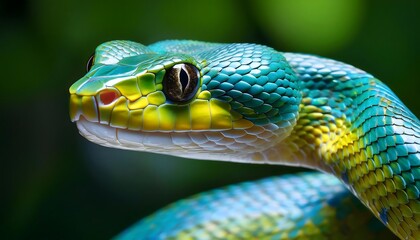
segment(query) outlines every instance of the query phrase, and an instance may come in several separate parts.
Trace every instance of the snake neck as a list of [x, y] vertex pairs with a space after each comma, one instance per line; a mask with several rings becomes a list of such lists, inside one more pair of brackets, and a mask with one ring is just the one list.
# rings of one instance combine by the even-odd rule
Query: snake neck
[[351, 127], [354, 120], [353, 113], [357, 106], [356, 99], [363, 91], [371, 88], [375, 84], [372, 76], [352, 66], [332, 60], [309, 55], [289, 53], [283, 53], [299, 79], [302, 98], [299, 108], [298, 119], [289, 136], [274, 146], [260, 153], [256, 153], [253, 157], [274, 164], [296, 165], [324, 171], [336, 175], [338, 171], [332, 167], [338, 160], [335, 155], [339, 150], [355, 143], [356, 139], [355, 129]]
[[419, 188], [420, 174], [420, 122], [387, 86], [370, 75], [348, 65], [334, 61], [311, 56], [296, 54], [284, 54], [301, 80], [302, 101], [300, 105], [299, 118], [290, 135], [275, 146], [255, 155], [269, 163], [280, 164], [299, 165], [324, 171], [336, 176], [386, 225], [401, 239], [418, 239], [418, 217], [420, 213]]
[[[273, 147], [263, 151], [260, 155], [265, 156], [265, 161], [276, 164], [299, 166], [323, 171], [337, 176], [343, 178], [343, 170], [341, 164], [342, 159], [339, 158], [339, 154], [350, 149], [355, 150], [354, 148], [358, 146], [357, 141], [359, 140], [348, 118], [345, 115], [338, 119], [331, 115], [330, 107], [326, 106], [320, 108], [311, 104], [312, 101], [308, 98], [304, 98], [303, 102], [300, 106], [299, 118], [290, 135], [281, 142]], [[315, 100], [321, 102], [327, 101], [326, 99], [322, 100]]]
[[347, 183], [353, 188], [351, 184], [359, 180], [356, 172], [359, 168], [374, 170], [376, 166], [381, 166], [389, 157], [387, 152], [390, 147], [398, 148], [403, 155], [418, 160], [417, 150], [419, 146], [420, 126], [419, 121], [404, 105], [387, 86], [369, 74], [352, 66], [336, 61], [308, 55], [285, 53], [285, 56], [301, 81], [301, 87], [302, 99], [299, 111], [299, 118], [289, 136], [274, 146], [260, 153], [256, 153], [252, 158], [275, 164], [297, 165], [320, 170], [333, 174]]

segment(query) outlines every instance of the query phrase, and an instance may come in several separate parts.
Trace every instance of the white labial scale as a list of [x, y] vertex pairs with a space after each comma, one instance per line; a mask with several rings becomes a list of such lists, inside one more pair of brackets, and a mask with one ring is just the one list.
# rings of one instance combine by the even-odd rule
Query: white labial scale
[[161, 146], [171, 146], [172, 144], [172, 140], [168, 133], [159, 133], [161, 132], [154, 133], [148, 132], [143, 134], [145, 135], [142, 143], [146, 146], [154, 147]]
[[204, 133], [206, 137], [207, 137], [209, 141], [216, 142], [220, 141], [221, 140], [226, 137], [224, 137], [220, 132], [213, 131], [215, 132], [206, 132]]
[[246, 136], [246, 132], [243, 130], [226, 130], [228, 131], [223, 131], [222, 134], [223, 135], [228, 138], [233, 138], [233, 139], [244, 136], [245, 134]]
[[[117, 129], [104, 124], [90, 122], [83, 118], [76, 122], [81, 134], [91, 141], [104, 146], [117, 148], [166, 154], [191, 158], [238, 162], [284, 164], [283, 158], [287, 157], [287, 151], [284, 151], [279, 143], [284, 136], [283, 129], [273, 125], [259, 126], [245, 130], [211, 131], [189, 132], [152, 132], [136, 131], [124, 129]], [[254, 158], [255, 154], [259, 154], [260, 157]], [[252, 134], [247, 133], [247, 131], [252, 132]]]
[[222, 139], [217, 142], [217, 144], [227, 146], [229, 149], [229, 145], [231, 145], [236, 143], [233, 139], [229, 138], [226, 138], [226, 137]]
[[208, 138], [205, 137], [202, 133], [203, 132], [192, 132], [188, 133], [188, 134], [193, 142], [198, 145], [200, 145], [209, 141]]
[[194, 143], [191, 138], [187, 133], [183, 132], [175, 132], [173, 133], [169, 133], [172, 140], [172, 144], [177, 146], [184, 147], [184, 146], [186, 147], [190, 146]]
[[118, 139], [121, 144], [127, 146], [140, 147], [144, 146], [143, 143], [144, 137], [146, 137], [142, 134], [133, 134], [133, 131], [125, 130], [119, 130], [118, 133]]
[[107, 142], [116, 142], [116, 130], [115, 128], [111, 128], [104, 125], [101, 125], [97, 123], [90, 122], [82, 118], [78, 121], [77, 122], [77, 126], [81, 134], [82, 135], [91, 141], [95, 141], [94, 142], [99, 144]]

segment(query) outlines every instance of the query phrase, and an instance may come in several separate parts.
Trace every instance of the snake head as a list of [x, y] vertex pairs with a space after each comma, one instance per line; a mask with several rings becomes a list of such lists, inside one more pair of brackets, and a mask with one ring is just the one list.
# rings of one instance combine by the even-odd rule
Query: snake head
[[[188, 153], [198, 153], [198, 158], [208, 158], [200, 153], [253, 152], [259, 149], [266, 148], [278, 141], [280, 136], [285, 136], [294, 123], [297, 112], [298, 99], [283, 101], [287, 94], [296, 94], [292, 91], [284, 92], [283, 97], [275, 92], [274, 83], [266, 84], [273, 76], [264, 76], [264, 84], [248, 90], [256, 95], [254, 99], [250, 93], [242, 94], [238, 91], [246, 89], [250, 86], [240, 74], [235, 74], [230, 78], [225, 74], [232, 73], [232, 68], [223, 63], [223, 58], [216, 61], [211, 58], [225, 56], [227, 62], [235, 60], [227, 54], [224, 44], [207, 44], [196, 42], [175, 45], [171, 42], [161, 42], [147, 47], [138, 43], [127, 41], [113, 41], [99, 45], [96, 49], [94, 56], [88, 63], [88, 73], [70, 87], [70, 116], [72, 121], [77, 122], [80, 133], [88, 139], [99, 144], [119, 148], [166, 153], [174, 155], [184, 155]], [[255, 74], [261, 74], [265, 70], [266, 75], [268, 67], [260, 63], [255, 65]], [[281, 116], [281, 109], [290, 114]], [[249, 52], [250, 45], [241, 49]], [[275, 70], [281, 74], [279, 68], [277, 64]], [[259, 48], [255, 53], [262, 53]], [[267, 58], [259, 60], [267, 62]], [[287, 101], [292, 102], [288, 107]]]

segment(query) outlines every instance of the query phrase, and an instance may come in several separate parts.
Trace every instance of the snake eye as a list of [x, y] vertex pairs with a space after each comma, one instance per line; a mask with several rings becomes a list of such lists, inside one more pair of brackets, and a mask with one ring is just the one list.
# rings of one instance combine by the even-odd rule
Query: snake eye
[[173, 102], [182, 103], [186, 102], [192, 99], [196, 93], [198, 89], [199, 84], [198, 83], [200, 74], [197, 68], [190, 64], [175, 64], [172, 68], [168, 69], [164, 77], [163, 84], [163, 91], [166, 97]]
[[87, 72], [89, 72], [92, 67], [94, 63], [95, 56], [96, 55], [92, 54], [89, 59], [87, 63], [86, 68]]

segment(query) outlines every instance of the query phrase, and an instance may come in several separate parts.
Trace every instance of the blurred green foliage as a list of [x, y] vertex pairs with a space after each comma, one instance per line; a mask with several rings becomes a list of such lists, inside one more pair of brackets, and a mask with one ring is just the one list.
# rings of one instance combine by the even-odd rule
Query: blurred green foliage
[[352, 64], [373, 74], [388, 84], [416, 115], [420, 117], [418, 58], [420, 53], [419, 4], [402, 2], [313, 0], [309, 1], [243, 1], [239, 0], [202, 2], [189, 0], [155, 1], [81, 1], [24, 0], [20, 1], [3, 1], [0, 5], [1, 16], [0, 61], [2, 68], [2, 93], [0, 97], [2, 105], [2, 158], [1, 204], [2, 210], [1, 234], [6, 239], [101, 239], [113, 236], [140, 218], [173, 201], [201, 191], [232, 183], [299, 170], [283, 167], [188, 160], [151, 154], [129, 152], [99, 147], [82, 138], [68, 118], [68, 87], [84, 74], [85, 63], [97, 44], [114, 39], [128, 39], [147, 44], [164, 39], [191, 39], [221, 42], [254, 42], [268, 45], [283, 51], [307, 52], [326, 56]]
[[324, 0], [310, 1], [302, 0], [286, 1], [271, 0], [267, 1], [254, 1], [258, 13], [265, 13], [258, 16], [260, 26], [264, 31], [271, 33], [266, 37], [271, 40], [282, 39], [291, 48], [306, 52], [332, 52], [337, 50], [349, 43], [355, 36], [360, 28], [365, 12], [365, 4], [360, 0], [344, 0], [338, 1]]

